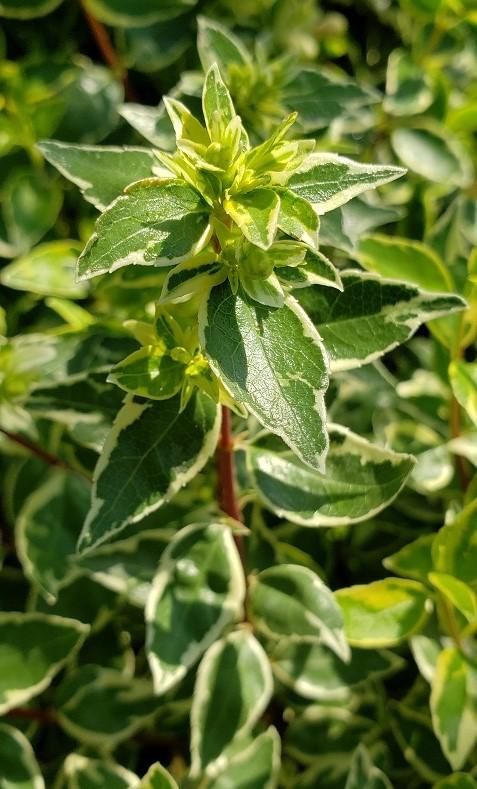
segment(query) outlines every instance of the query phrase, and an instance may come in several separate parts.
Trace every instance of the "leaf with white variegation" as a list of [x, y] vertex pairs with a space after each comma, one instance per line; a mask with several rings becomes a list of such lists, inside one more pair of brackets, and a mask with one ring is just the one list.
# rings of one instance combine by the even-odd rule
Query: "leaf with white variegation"
[[349, 662], [345, 662], [327, 647], [319, 643], [309, 643], [291, 642], [284, 639], [278, 643], [271, 656], [272, 670], [277, 680], [300, 696], [311, 701], [324, 702], [344, 702], [349, 698], [352, 690], [357, 686], [362, 686], [394, 673], [403, 667], [403, 661], [391, 652], [372, 650], [353, 650]]
[[312, 153], [288, 181], [287, 188], [311, 203], [318, 214], [323, 214], [340, 206], [363, 192], [394, 180], [405, 174], [405, 169], [389, 165], [376, 165], [359, 163], [335, 154], [323, 153]]
[[449, 367], [449, 377], [453, 392], [457, 400], [474, 424], [477, 426], [477, 362], [452, 361]]
[[318, 232], [320, 224], [318, 215], [308, 201], [299, 196], [289, 189], [279, 189], [277, 192], [280, 198], [280, 208], [278, 218], [278, 228], [287, 234], [316, 248], [318, 241]]
[[339, 290], [343, 289], [339, 272], [327, 257], [320, 252], [307, 248], [303, 265], [297, 266], [281, 266], [277, 271], [277, 275], [282, 283], [292, 289], [307, 287], [314, 285], [322, 285], [335, 288]]
[[165, 106], [162, 102], [158, 107], [149, 106], [133, 103], [127, 103], [120, 106], [119, 113], [137, 132], [154, 146], [162, 151], [174, 151], [175, 147], [175, 138], [173, 129], [169, 118], [165, 110]]
[[4, 789], [45, 789], [45, 784], [33, 751], [29, 741], [21, 731], [4, 723], [0, 723], [0, 776], [1, 784]]
[[449, 647], [442, 651], [438, 659], [432, 682], [430, 704], [434, 729], [446, 757], [454, 770], [460, 769], [465, 763], [477, 740], [477, 716], [472, 702], [470, 685], [472, 681], [471, 673], [473, 670], [459, 650], [455, 647]]
[[201, 341], [212, 368], [232, 396], [250, 410], [264, 426], [280, 436], [302, 460], [315, 468], [322, 468], [328, 445], [324, 404], [324, 394], [328, 385], [327, 356], [318, 334], [304, 312], [293, 299], [288, 298], [281, 309], [273, 309], [257, 304], [240, 292], [235, 295], [226, 281], [213, 289], [199, 316]]
[[361, 744], [355, 751], [346, 783], [345, 789], [385, 789], [392, 789], [392, 784], [384, 773], [372, 763], [368, 750]]
[[108, 205], [120, 195], [127, 186], [134, 182], [153, 176], [158, 163], [152, 151], [146, 148], [80, 145], [75, 145], [58, 141], [50, 140], [38, 143], [39, 148], [47, 160], [65, 177], [79, 187], [85, 199], [101, 211], [105, 210]]
[[362, 236], [381, 226], [398, 220], [402, 214], [400, 210], [393, 207], [386, 207], [380, 204], [368, 203], [365, 198], [357, 197], [342, 206], [321, 216], [320, 221], [320, 244], [335, 247], [351, 255], [355, 255], [357, 246]]
[[91, 576], [93, 580], [120, 595], [130, 603], [143, 609], [149, 595], [153, 579], [157, 571], [157, 567], [161, 557], [171, 538], [171, 529], [156, 528], [150, 531], [144, 523], [144, 531], [138, 529], [136, 534], [132, 533], [124, 539], [119, 536], [118, 540], [103, 545], [91, 552], [77, 557], [77, 568]]
[[163, 400], [174, 396], [181, 388], [184, 377], [185, 365], [166, 354], [160, 346], [147, 345], [134, 352], [113, 367], [107, 381], [115, 384], [125, 391], [143, 397], [158, 400]]
[[178, 789], [178, 786], [176, 782], [170, 774], [161, 764], [157, 762], [151, 766], [135, 789]]
[[41, 244], [27, 254], [2, 268], [0, 278], [2, 285], [16, 290], [25, 291], [43, 296], [77, 299], [85, 298], [88, 293], [88, 284], [75, 282], [75, 269], [76, 261], [82, 247], [81, 243], [73, 240], [67, 241], [61, 240]]
[[264, 650], [248, 628], [233, 632], [210, 647], [199, 666], [191, 710], [191, 776], [196, 777], [205, 772], [212, 777], [222, 771], [227, 761], [227, 749], [240, 738], [250, 733], [269, 703], [274, 688], [270, 665]]
[[108, 759], [93, 759], [77, 753], [70, 753], [65, 760], [59, 779], [58, 789], [104, 789], [106, 786], [111, 789], [136, 789], [138, 781], [138, 776], [120, 765]]
[[413, 283], [425, 290], [434, 291], [443, 293], [452, 290], [453, 286], [452, 278], [444, 263], [432, 248], [421, 242], [407, 239], [374, 234], [362, 238], [359, 243], [357, 253], [357, 258], [359, 262], [366, 270], [377, 273], [386, 278], [397, 279]]
[[158, 710], [158, 701], [154, 696], [152, 686], [148, 680], [140, 678], [132, 678], [123, 672], [95, 665], [81, 665], [66, 675], [55, 691], [55, 701], [59, 721], [67, 733], [84, 743], [95, 747], [99, 745], [113, 748], [121, 741], [127, 739], [138, 729], [151, 721]]
[[242, 787], [242, 789], [276, 789], [278, 781], [278, 776], [280, 769], [280, 757], [281, 743], [279, 734], [274, 727], [270, 727], [247, 743], [230, 758], [226, 767], [208, 785], [209, 789], [232, 789], [232, 787]]
[[34, 490], [26, 499], [17, 517], [15, 534], [18, 554], [27, 577], [40, 588], [41, 592], [50, 603], [54, 601], [60, 588], [71, 580], [78, 572], [75, 566], [75, 546], [89, 507], [90, 495], [90, 485], [85, 479], [60, 469], [54, 469], [44, 483], [36, 486]]
[[224, 209], [238, 226], [246, 238], [253, 244], [263, 249], [267, 249], [272, 245], [277, 231], [280, 206], [280, 199], [273, 189], [258, 188], [242, 194], [238, 194], [224, 201]]
[[433, 570], [432, 551], [432, 546], [435, 535], [433, 533], [423, 535], [405, 545], [398, 551], [383, 560], [384, 566], [394, 574], [401, 575], [425, 583], [428, 581], [428, 574]]
[[331, 370], [336, 372], [355, 368], [375, 360], [410, 338], [421, 324], [465, 308], [466, 303], [460, 296], [452, 294], [439, 294], [423, 291], [413, 285], [395, 280], [388, 280], [371, 273], [350, 270], [341, 272], [343, 292], [328, 288], [314, 287], [297, 291], [297, 298], [315, 325], [329, 354]]
[[80, 538], [80, 550], [89, 549], [105, 541], [123, 529], [128, 523], [135, 522], [157, 509], [174, 495], [201, 470], [214, 451], [217, 441], [220, 421], [218, 407], [207, 395], [196, 393], [181, 412], [180, 396], [159, 402], [130, 398], [121, 409], [107, 438], [94, 474], [92, 504]]
[[97, 221], [95, 230], [78, 261], [78, 278], [82, 280], [129, 265], [139, 265], [162, 266], [176, 263], [199, 251], [207, 241], [209, 233], [209, 208], [198, 193], [184, 182], [177, 179], [139, 181], [130, 187], [126, 193], [115, 200]]
[[156, 694], [163, 694], [179, 682], [204, 651], [221, 635], [225, 627], [240, 617], [245, 593], [244, 575], [239, 555], [229, 527], [218, 522], [205, 525], [190, 526], [178, 532], [162, 557], [146, 607], [147, 642], [146, 646]]
[[284, 447], [277, 451], [256, 445], [249, 448], [248, 455], [249, 467], [260, 496], [267, 507], [280, 516], [300, 525], [309, 527], [328, 526], [340, 526], [361, 521], [372, 517], [391, 503], [400, 491], [413, 468], [415, 461], [410, 455], [402, 454], [374, 445], [342, 426], [331, 424], [329, 428], [330, 444], [325, 471], [320, 473], [304, 465]]
[[283, 98], [290, 110], [299, 112], [299, 123], [307, 133], [329, 126], [335, 120], [355, 109], [377, 102], [379, 98], [378, 92], [362, 86], [353, 81], [330, 70], [308, 66], [300, 69], [294, 78], [284, 87]]
[[468, 584], [477, 592], [477, 581], [475, 569], [477, 565], [477, 499], [474, 499], [455, 517], [443, 526], [436, 535], [432, 547], [432, 555], [436, 571], [448, 574]]
[[236, 36], [217, 20], [202, 16], [198, 16], [198, 28], [197, 49], [202, 66], [205, 72], [216, 62], [225, 74], [228, 67], [233, 64], [240, 66], [251, 63], [250, 55], [237, 36]]
[[440, 184], [445, 184], [449, 190], [457, 186], [466, 186], [472, 180], [472, 164], [465, 149], [449, 130], [443, 130], [439, 125], [431, 125], [420, 128], [406, 127], [395, 128], [391, 135], [391, 144], [396, 154], [409, 169], [425, 178]]
[[470, 586], [459, 579], [445, 573], [435, 572], [430, 572], [428, 578], [432, 584], [448, 601], [471, 623], [477, 623], [477, 596]]
[[270, 638], [294, 642], [324, 643], [344, 661], [349, 660], [350, 652], [344, 637], [342, 613], [331, 592], [321, 580], [318, 575], [308, 568], [297, 565], [286, 564], [265, 569], [256, 576], [251, 576], [248, 603], [248, 613], [257, 630]]
[[396, 578], [386, 578], [366, 585], [358, 585], [336, 591], [336, 598], [342, 609], [344, 620], [345, 634], [351, 645], [363, 648], [376, 648], [393, 646], [412, 635], [423, 626], [432, 607], [427, 589], [420, 582]]
[[89, 626], [72, 619], [38, 613], [0, 612], [0, 715], [23, 704], [46, 689], [54, 677], [71, 657], [75, 654], [83, 642], [89, 630]]
[[220, 74], [217, 64], [213, 64], [208, 71], [205, 78], [203, 90], [202, 101], [203, 112], [209, 134], [212, 141], [219, 143], [223, 142], [223, 136], [226, 128], [236, 115], [232, 100], [229, 92]]

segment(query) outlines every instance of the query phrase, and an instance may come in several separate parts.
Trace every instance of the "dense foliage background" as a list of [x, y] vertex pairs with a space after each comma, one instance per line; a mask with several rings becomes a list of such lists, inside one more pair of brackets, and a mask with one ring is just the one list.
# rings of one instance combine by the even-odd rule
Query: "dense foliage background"
[[[0, 0], [0, 445], [2, 473], [0, 611], [0, 786], [6, 789], [160, 787], [355, 789], [477, 788], [477, 361], [477, 184], [474, 171], [477, 124], [477, 12], [473, 0], [87, 0]], [[230, 359], [256, 357], [258, 335], [271, 370], [262, 390], [244, 383]], [[248, 169], [237, 169], [219, 217], [213, 190], [241, 146]], [[188, 212], [160, 220], [162, 188], [169, 189], [167, 204], [188, 200]], [[175, 269], [155, 266], [158, 247], [169, 260], [187, 258]], [[204, 74], [207, 133], [184, 109], [201, 121]], [[237, 490], [229, 489], [232, 453], [236, 462]], [[249, 135], [236, 121], [221, 75]], [[164, 188], [164, 169], [177, 177]], [[220, 403], [227, 406], [220, 433]], [[204, 231], [211, 210], [213, 231]]]

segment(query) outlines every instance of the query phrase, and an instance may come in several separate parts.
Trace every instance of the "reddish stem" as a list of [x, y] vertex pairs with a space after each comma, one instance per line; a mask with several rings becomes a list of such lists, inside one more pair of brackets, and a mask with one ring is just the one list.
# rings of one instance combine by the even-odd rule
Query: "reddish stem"
[[[231, 420], [231, 412], [226, 406], [222, 406], [222, 414], [221, 433], [218, 445], [217, 454], [218, 492], [219, 506], [226, 514], [238, 522], [242, 522], [242, 514], [236, 493], [234, 457], [233, 453], [234, 449]], [[244, 547], [242, 535], [235, 535], [235, 541], [243, 562], [244, 560]]]
[[87, 475], [78, 470], [72, 468], [60, 458], [20, 435], [19, 435], [0, 427], [0, 433], [7, 437], [11, 441], [17, 444], [27, 450], [47, 464], [64, 470], [70, 472], [78, 474], [91, 481]]
[[82, 2], [82, 9], [87, 23], [105, 63], [110, 66], [113, 71], [121, 81], [123, 85], [126, 99], [129, 101], [137, 101], [137, 98], [129, 82], [127, 71], [123, 65], [111, 41], [111, 39], [104, 25], [91, 14]]
[[[455, 396], [452, 396], [450, 403], [450, 425], [452, 437], [457, 439], [461, 434], [461, 415], [460, 406]], [[455, 458], [456, 467], [461, 486], [465, 492], [469, 484], [469, 478], [466, 463], [464, 458], [457, 454]]]
[[13, 708], [7, 712], [7, 717], [34, 721], [43, 724], [51, 724], [56, 723], [56, 716], [53, 710], [36, 708]]

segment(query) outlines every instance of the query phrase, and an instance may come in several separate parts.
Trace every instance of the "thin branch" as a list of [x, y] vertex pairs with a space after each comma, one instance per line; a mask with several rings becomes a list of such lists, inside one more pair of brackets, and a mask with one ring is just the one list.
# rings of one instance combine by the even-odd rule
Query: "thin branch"
[[48, 724], [55, 724], [57, 721], [56, 715], [54, 711], [50, 709], [32, 708], [13, 708], [7, 712], [7, 717], [32, 721], [37, 722], [43, 725]]
[[0, 433], [10, 440], [28, 451], [47, 464], [81, 476], [90, 481], [89, 477], [81, 471], [70, 466], [58, 456], [54, 455], [28, 439], [22, 436], [0, 427]]
[[133, 102], [138, 100], [136, 95], [129, 82], [127, 70], [122, 63], [113, 45], [108, 32], [103, 24], [93, 16], [87, 8], [84, 3], [81, 3], [83, 13], [89, 28], [105, 63], [110, 66], [112, 70], [121, 81], [123, 85], [126, 99]]
[[[242, 522], [242, 514], [236, 493], [234, 458], [233, 454], [234, 450], [231, 420], [231, 412], [226, 406], [222, 406], [222, 415], [221, 432], [217, 450], [218, 493], [219, 505], [223, 512], [238, 522]], [[234, 538], [243, 563], [244, 563], [244, 543], [242, 535], [235, 535]]]
[[[452, 438], [458, 438], [461, 434], [461, 412], [460, 405], [453, 394], [450, 401], [449, 420], [450, 430]], [[455, 456], [455, 462], [458, 475], [462, 489], [466, 491], [470, 481], [465, 459], [461, 455], [457, 454]]]

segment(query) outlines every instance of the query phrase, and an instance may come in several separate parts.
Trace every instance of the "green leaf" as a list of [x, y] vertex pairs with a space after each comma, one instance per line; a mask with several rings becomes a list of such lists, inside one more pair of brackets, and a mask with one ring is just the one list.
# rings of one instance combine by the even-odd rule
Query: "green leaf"
[[384, 165], [361, 164], [335, 154], [321, 153], [312, 153], [289, 180], [287, 186], [292, 191], [312, 204], [317, 214], [323, 214], [337, 208], [363, 192], [389, 182], [404, 175], [405, 170], [399, 167]]
[[386, 112], [395, 116], [415, 115], [424, 112], [431, 104], [433, 100], [432, 87], [428, 76], [423, 68], [418, 66], [404, 50], [396, 49], [389, 55], [386, 79], [386, 96], [382, 105]]
[[152, 531], [147, 530], [144, 523], [144, 530], [126, 537], [101, 546], [92, 552], [77, 558], [77, 566], [79, 570], [87, 572], [98, 583], [112, 590], [132, 604], [143, 609], [149, 595], [153, 579], [156, 574], [158, 563], [171, 537], [171, 530], [156, 528]]
[[446, 757], [454, 770], [460, 769], [465, 763], [477, 740], [477, 718], [471, 701], [469, 684], [471, 680], [470, 673], [471, 669], [457, 648], [449, 647], [441, 652], [437, 662], [436, 671], [433, 678], [430, 701], [433, 725], [436, 734]]
[[173, 129], [163, 103], [156, 107], [147, 106], [134, 103], [128, 103], [122, 105], [119, 110], [119, 114], [143, 137], [151, 143], [155, 147], [165, 151], [174, 151], [176, 146], [175, 137]]
[[278, 452], [252, 445], [248, 450], [249, 466], [255, 484], [264, 503], [276, 514], [302, 526], [338, 526], [361, 521], [374, 516], [393, 500], [402, 488], [414, 465], [414, 459], [409, 455], [395, 453], [372, 444], [342, 426], [329, 424], [330, 443], [325, 472], [319, 473], [302, 464], [289, 451]]
[[93, 665], [83, 665], [68, 674], [56, 690], [55, 698], [59, 722], [68, 734], [81, 742], [94, 746], [106, 746], [112, 749], [120, 742], [129, 738], [140, 728], [153, 719], [158, 709], [158, 703], [153, 694], [151, 683], [144, 679], [134, 679], [116, 670]]
[[470, 774], [462, 773], [455, 773], [442, 779], [438, 783], [434, 785], [433, 789], [477, 789], [477, 783]]
[[316, 573], [308, 568], [299, 565], [286, 564], [268, 568], [255, 576], [251, 576], [248, 600], [248, 610], [251, 620], [258, 631], [270, 638], [287, 642], [324, 643], [344, 661], [350, 660], [350, 652], [343, 633], [343, 619], [340, 608], [335, 601], [332, 594]]
[[59, 470], [54, 470], [43, 484], [37, 486], [26, 500], [17, 517], [15, 534], [18, 553], [26, 575], [38, 586], [48, 602], [54, 602], [59, 589], [73, 578], [76, 573], [75, 566], [75, 546], [89, 507], [90, 493], [90, 486], [84, 478]]
[[339, 291], [343, 289], [339, 272], [327, 257], [320, 252], [311, 249], [307, 249], [302, 265], [298, 266], [281, 266], [277, 272], [279, 279], [286, 285], [293, 289], [307, 287], [314, 285], [322, 285], [337, 288]]
[[370, 273], [350, 270], [341, 273], [343, 292], [328, 288], [315, 287], [302, 290], [297, 293], [299, 301], [315, 325], [329, 354], [331, 370], [336, 372], [355, 368], [375, 360], [411, 337], [422, 323], [464, 308], [466, 304], [461, 297], [453, 294], [434, 294], [423, 291], [412, 285], [394, 280], [387, 280]]
[[401, 703], [392, 703], [390, 720], [392, 731], [405, 759], [411, 765], [418, 775], [424, 778], [427, 784], [433, 782], [449, 772], [448, 763], [443, 755], [438, 741], [434, 735], [431, 722], [427, 714], [417, 711]]
[[207, 785], [212, 789], [269, 789], [276, 789], [280, 767], [280, 751], [281, 745], [279, 733], [271, 725], [267, 730], [261, 733], [230, 758], [226, 767], [220, 774]]
[[135, 774], [118, 764], [106, 759], [93, 759], [77, 753], [70, 753], [64, 762], [61, 776], [63, 780], [60, 785], [59, 789], [105, 789], [106, 785], [110, 789], [132, 789], [137, 787], [138, 778]]
[[179, 17], [154, 23], [145, 27], [130, 27], [124, 30], [121, 37], [124, 41], [124, 55], [125, 64], [129, 69], [133, 69], [146, 74], [154, 74], [172, 65], [190, 48], [191, 19], [188, 15], [186, 19]]
[[240, 276], [240, 282], [244, 292], [251, 299], [256, 302], [267, 307], [278, 308], [283, 307], [285, 299], [285, 293], [279, 279], [273, 272], [265, 279], [255, 278], [242, 274]]
[[102, 212], [133, 182], [148, 178], [154, 174], [154, 165], [157, 161], [152, 151], [145, 148], [81, 145], [77, 145], [51, 140], [38, 143], [38, 147], [49, 162], [58, 169], [62, 175], [79, 187], [85, 199]]
[[322, 467], [327, 448], [327, 437], [325, 428], [324, 393], [328, 385], [326, 356], [320, 338], [306, 316], [293, 299], [289, 298], [281, 309], [268, 308], [257, 304], [241, 293], [233, 294], [228, 283], [213, 288], [199, 315], [201, 342], [213, 370], [233, 397], [248, 408], [264, 426], [280, 436], [303, 461], [316, 468]]
[[280, 202], [280, 208], [278, 218], [278, 228], [288, 235], [308, 244], [313, 248], [317, 248], [318, 233], [320, 222], [317, 214], [308, 201], [300, 197], [289, 189], [282, 189], [278, 191]]
[[355, 751], [346, 783], [345, 789], [377, 789], [393, 789], [392, 784], [383, 772], [372, 763], [368, 750], [361, 744]]
[[360, 86], [355, 82], [331, 71], [308, 66], [299, 70], [297, 74], [285, 87], [283, 93], [283, 99], [291, 111], [297, 111], [299, 115], [299, 121], [305, 132], [309, 133], [328, 126], [352, 110], [377, 102], [379, 98], [378, 92]]
[[449, 367], [449, 377], [454, 395], [458, 402], [465, 410], [472, 422], [477, 426], [477, 362], [472, 363], [463, 361], [452, 361]]
[[197, 17], [198, 27], [197, 48], [202, 67], [206, 72], [215, 62], [225, 74], [230, 65], [244, 66], [250, 64], [251, 60], [249, 53], [242, 44], [239, 38], [218, 21], [204, 16]]
[[302, 764], [315, 764], [319, 760], [333, 761], [337, 768], [341, 768], [342, 786], [344, 785], [344, 776], [351, 763], [351, 755], [353, 751], [371, 731], [374, 725], [373, 721], [359, 715], [354, 714], [343, 706], [335, 707], [324, 704], [307, 706], [301, 714], [294, 716], [287, 729], [284, 743], [285, 751]]
[[30, 292], [42, 296], [61, 297], [75, 299], [87, 297], [88, 287], [75, 282], [75, 271], [76, 261], [81, 251], [81, 243], [74, 241], [54, 241], [41, 244], [26, 255], [5, 266], [1, 271], [0, 280], [3, 285], [17, 290]]
[[391, 134], [391, 143], [396, 154], [407, 167], [424, 178], [434, 182], [445, 184], [451, 187], [460, 186], [466, 186], [472, 178], [472, 164], [456, 139], [447, 131], [443, 132], [438, 128], [407, 128], [403, 127], [394, 130]]
[[[76, 143], [96, 143], [102, 140], [116, 128], [118, 121], [118, 110], [120, 103], [123, 99], [123, 87], [111, 69], [103, 66], [93, 64], [87, 59], [77, 58], [78, 65], [74, 69], [74, 80], [69, 79], [60, 95], [66, 104], [60, 123], [54, 130], [55, 135], [61, 140]], [[38, 136], [45, 137], [44, 131]]]
[[45, 789], [45, 784], [32, 748], [28, 740], [22, 732], [4, 723], [0, 723], [0, 756], [1, 774], [0, 779], [4, 789]]
[[160, 763], [156, 762], [149, 769], [135, 789], [178, 789], [177, 783], [165, 768]]
[[146, 26], [158, 21], [175, 17], [191, 9], [195, 4], [197, 0], [163, 0], [159, 3], [155, 0], [85, 0], [86, 6], [94, 16], [109, 25], [121, 27], [137, 27]]
[[448, 574], [436, 572], [429, 572], [429, 580], [433, 586], [439, 590], [466, 618], [471, 623], [477, 621], [477, 597], [471, 588], [462, 581]]
[[432, 546], [435, 534], [426, 534], [409, 543], [395, 553], [383, 560], [384, 567], [395, 574], [410, 578], [425, 583], [428, 581], [428, 574], [433, 571], [432, 550]]
[[423, 585], [415, 581], [396, 578], [387, 578], [364, 585], [359, 585], [339, 590], [335, 593], [342, 610], [344, 618], [345, 634], [350, 644], [362, 648], [377, 648], [394, 646], [410, 636], [422, 626], [427, 618], [431, 606], [427, 591]]
[[360, 196], [340, 207], [323, 215], [320, 220], [320, 244], [333, 246], [354, 256], [358, 243], [362, 236], [382, 225], [397, 221], [402, 213], [397, 209], [368, 203]]
[[62, 0], [1, 0], [0, 5], [0, 16], [24, 20], [32, 19], [43, 16], [51, 12], [61, 4]]
[[229, 528], [219, 522], [206, 525], [190, 526], [178, 532], [162, 557], [146, 607], [147, 639], [146, 646], [156, 694], [161, 695], [178, 683], [202, 654], [222, 633], [225, 627], [241, 616], [245, 592], [244, 575], [239, 555]]
[[345, 662], [324, 645], [291, 642], [284, 639], [276, 647], [271, 656], [272, 670], [277, 680], [305, 699], [318, 702], [345, 701], [349, 698], [350, 690], [382, 678], [402, 668], [402, 661], [390, 652], [371, 650], [367, 651], [357, 650], [352, 651], [350, 662]]
[[273, 683], [269, 662], [263, 649], [248, 628], [231, 633], [208, 649], [199, 667], [191, 711], [191, 776], [196, 777], [205, 771], [212, 777], [223, 769], [227, 748], [239, 738], [249, 734], [263, 713], [271, 698]]
[[63, 196], [58, 186], [49, 179], [44, 172], [28, 168], [17, 167], [9, 177], [4, 179], [2, 186], [2, 200], [3, 222], [0, 215], [0, 253], [2, 257], [14, 257], [25, 254], [37, 243], [54, 224], [58, 216], [62, 204]]
[[0, 612], [0, 715], [23, 704], [46, 689], [53, 678], [80, 647], [90, 627], [75, 620], [38, 613], [26, 613]]
[[206, 242], [209, 234], [208, 207], [197, 192], [180, 180], [170, 179], [159, 183], [155, 180], [138, 182], [128, 193], [117, 198], [96, 222], [96, 231], [90, 239], [78, 261], [78, 279], [87, 279], [102, 273], [110, 272], [127, 265], [170, 265], [198, 252]]
[[181, 412], [179, 396], [160, 402], [129, 399], [119, 413], [108, 437], [94, 474], [92, 505], [80, 538], [80, 550], [90, 549], [109, 539], [130, 523], [136, 522], [165, 503], [201, 470], [215, 449], [219, 430], [219, 416], [217, 406], [208, 396], [196, 393]]
[[179, 392], [184, 378], [185, 364], [176, 361], [170, 356], [164, 353], [163, 349], [158, 346], [145, 346], [127, 357], [114, 367], [108, 377], [108, 381], [115, 384], [126, 391], [143, 397], [158, 400], [170, 398]]
[[202, 99], [202, 107], [207, 129], [212, 142], [222, 143], [225, 131], [229, 123], [233, 120], [236, 115], [235, 109], [229, 92], [221, 76], [218, 66], [215, 62], [209, 69], [205, 77]]
[[477, 564], [477, 499], [469, 503], [454, 519], [441, 528], [435, 537], [432, 548], [432, 553], [435, 570], [453, 576], [468, 584], [475, 590], [477, 589], [477, 581], [475, 571]]
[[185, 105], [181, 102], [171, 97], [164, 97], [164, 104], [174, 129], [177, 141], [184, 140], [190, 140], [197, 144], [207, 146], [211, 143], [207, 132], [203, 125], [199, 122]]
[[280, 198], [273, 190], [265, 188], [257, 188], [246, 193], [237, 195], [224, 201], [224, 209], [238, 226], [246, 238], [253, 244], [265, 250], [271, 246], [276, 236], [280, 207]]
[[451, 275], [438, 255], [429, 247], [421, 242], [376, 234], [362, 238], [358, 246], [357, 258], [361, 266], [369, 271], [375, 272], [386, 278], [404, 280], [429, 291], [446, 292], [452, 290], [453, 286]]

